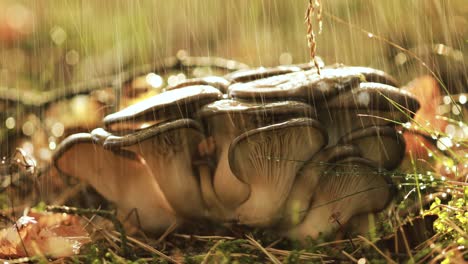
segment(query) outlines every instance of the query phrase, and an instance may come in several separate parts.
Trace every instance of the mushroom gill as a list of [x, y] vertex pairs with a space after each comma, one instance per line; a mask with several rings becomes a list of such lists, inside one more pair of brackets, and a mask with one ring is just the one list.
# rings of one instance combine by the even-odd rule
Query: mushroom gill
[[302, 240], [309, 236], [314, 239], [323, 234], [330, 234], [345, 226], [351, 217], [359, 214], [379, 211], [385, 208], [391, 199], [392, 195], [391, 178], [383, 172], [378, 170], [375, 164], [369, 160], [357, 157], [352, 157], [343, 160], [329, 167], [321, 176], [305, 219], [300, 224], [288, 231], [288, 236]]
[[147, 128], [134, 133], [121, 136], [108, 136], [103, 145], [107, 149], [116, 150], [120, 149], [129, 150], [142, 156], [161, 188], [169, 203], [174, 209], [176, 214], [191, 219], [197, 219], [205, 216], [206, 212], [200, 189], [200, 184], [193, 167], [193, 159], [197, 155], [199, 143], [204, 139], [200, 126], [196, 121], [189, 119], [181, 119], [174, 121]]
[[249, 198], [235, 211], [240, 223], [253, 226], [268, 226], [278, 221], [282, 214], [282, 209], [290, 191], [297, 173], [302, 164], [326, 144], [327, 138], [322, 126], [315, 120], [307, 118], [299, 118], [245, 132], [234, 140], [230, 147], [228, 156], [231, 169], [235, 176], [241, 181], [249, 184], [251, 192]]
[[247, 199], [250, 191], [248, 185], [240, 181], [232, 173], [229, 167], [228, 158], [228, 153], [229, 147], [234, 138], [249, 130], [268, 125], [281, 122], [288, 119], [296, 117], [304, 117], [309, 115], [311, 111], [311, 107], [304, 103], [292, 101], [286, 101], [270, 103], [263, 103], [243, 102], [231, 99], [226, 99], [217, 101], [205, 106], [198, 112], [207, 127], [207, 133], [214, 138], [216, 146], [216, 152], [215, 159], [217, 163], [213, 181], [215, 191], [221, 203], [227, 208], [234, 209]]
[[291, 227], [301, 222], [305, 216], [309, 207], [312, 198], [323, 172], [329, 168], [334, 162], [353, 156], [360, 156], [360, 150], [356, 147], [352, 145], [336, 145], [323, 149], [311, 157], [309, 161], [301, 168], [296, 178], [293, 186], [287, 200], [285, 210], [284, 216], [282, 220], [282, 227]]

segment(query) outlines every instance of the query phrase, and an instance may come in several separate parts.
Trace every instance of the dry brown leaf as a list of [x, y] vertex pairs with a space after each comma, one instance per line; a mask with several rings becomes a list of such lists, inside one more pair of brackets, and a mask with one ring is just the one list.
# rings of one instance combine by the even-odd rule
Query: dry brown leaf
[[53, 258], [58, 258], [70, 256], [78, 254], [81, 247], [85, 244], [91, 242], [89, 235], [82, 225], [78, 216], [64, 214], [40, 213], [31, 212], [27, 215], [20, 218], [13, 226], [0, 231], [0, 258], [13, 258], [28, 257], [36, 255], [43, 255]]

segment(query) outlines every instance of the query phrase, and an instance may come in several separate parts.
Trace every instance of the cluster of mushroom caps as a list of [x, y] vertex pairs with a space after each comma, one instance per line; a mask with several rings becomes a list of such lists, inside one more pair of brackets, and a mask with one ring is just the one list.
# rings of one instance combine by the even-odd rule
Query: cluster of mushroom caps
[[167, 87], [164, 92], [105, 117], [104, 128], [98, 128], [89, 133], [73, 134], [61, 143], [53, 157], [55, 167], [61, 172], [86, 181], [105, 197], [116, 204], [123, 215], [136, 208], [142, 229], [160, 233], [175, 224], [206, 219], [222, 223], [230, 223], [281, 230], [287, 236], [299, 239], [335, 232], [353, 218], [383, 210], [392, 199], [393, 186], [388, 171], [395, 169], [402, 160], [405, 146], [403, 138], [395, 129], [398, 124], [408, 122], [419, 107], [417, 100], [410, 94], [397, 88], [397, 82], [384, 72], [370, 68], [336, 65], [323, 67], [319, 75], [315, 69], [306, 69], [300, 65], [243, 70], [221, 77], [209, 77], [188, 80], [175, 86]]

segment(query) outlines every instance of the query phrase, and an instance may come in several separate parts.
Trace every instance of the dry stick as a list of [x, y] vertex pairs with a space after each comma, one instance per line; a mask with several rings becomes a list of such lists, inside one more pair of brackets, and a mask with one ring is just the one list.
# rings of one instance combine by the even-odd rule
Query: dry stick
[[397, 263], [385, 254], [373, 243], [364, 237], [362, 236], [358, 236], [358, 238], [359, 238], [376, 250], [378, 253], [386, 259], [387, 263], [397, 264]]
[[261, 250], [273, 263], [277, 264], [281, 264], [281, 261], [280, 261], [273, 255], [269, 252], [260, 244], [250, 235], [246, 235], [247, 239], [249, 240], [251, 244]]
[[171, 258], [165, 254], [146, 244], [132, 237], [128, 237], [128, 241], [129, 241], [135, 244], [145, 250], [151, 253], [155, 254], [159, 256], [167, 261], [174, 263], [178, 263], [177, 261]]
[[205, 256], [202, 262], [201, 263], [201, 264], [205, 264], [209, 262], [208, 261], [211, 255], [214, 253], [216, 249], [220, 244], [224, 242], [224, 240], [220, 240], [216, 242], [210, 249]]
[[343, 250], [340, 252], [352, 261], [356, 263], [358, 263], [358, 260], [345, 251]]
[[314, 65], [317, 70], [317, 72], [320, 76], [320, 70], [318, 62], [316, 58], [316, 46], [317, 48], [316, 38], [312, 23], [312, 17], [315, 13], [316, 8], [318, 8], [317, 13], [317, 20], [319, 23], [319, 35], [322, 30], [322, 7], [319, 0], [309, 0], [308, 6], [306, 10], [305, 16], [305, 20], [307, 27], [307, 41], [309, 49], [310, 60], [314, 62]]

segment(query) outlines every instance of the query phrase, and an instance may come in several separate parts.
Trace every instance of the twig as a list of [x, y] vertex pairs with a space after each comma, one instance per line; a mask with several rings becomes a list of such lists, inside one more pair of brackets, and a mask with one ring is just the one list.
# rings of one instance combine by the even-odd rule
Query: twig
[[155, 254], [159, 256], [167, 261], [174, 263], [178, 263], [177, 261], [171, 258], [165, 254], [146, 244], [132, 237], [128, 237], [128, 241], [132, 242], [133, 243], [151, 253]]
[[260, 244], [250, 235], [246, 235], [247, 239], [249, 240], [251, 244], [261, 250], [273, 263], [277, 264], [281, 264], [281, 262], [273, 255], [269, 252]]
[[397, 264], [396, 263], [396, 262], [391, 259], [391, 258], [386, 255], [373, 243], [366, 238], [362, 236], [358, 236], [358, 237], [373, 248], [382, 256], [386, 259], [387, 263]]
[[205, 264], [209, 262], [208, 261], [211, 255], [214, 253], [216, 249], [220, 244], [224, 242], [224, 240], [220, 240], [216, 242], [210, 249], [205, 256], [202, 262], [201, 263], [201, 264]]
[[358, 263], [358, 260], [345, 251], [343, 250], [340, 252], [352, 261], [356, 263]]

